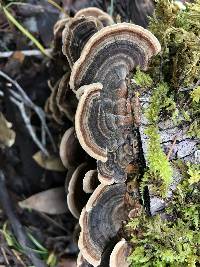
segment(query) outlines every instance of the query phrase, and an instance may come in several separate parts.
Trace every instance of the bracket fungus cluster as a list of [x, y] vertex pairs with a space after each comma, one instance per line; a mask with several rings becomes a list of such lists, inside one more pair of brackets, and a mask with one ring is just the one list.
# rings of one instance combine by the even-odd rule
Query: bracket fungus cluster
[[152, 33], [139, 26], [128, 23], [122, 23], [114, 24], [113, 19], [106, 13], [96, 8], [88, 8], [79, 11], [73, 18], [62, 19], [61, 24], [57, 23], [55, 31], [60, 36], [62, 29], [62, 50], [71, 71], [66, 73], [61, 80], [52, 97], [56, 100], [58, 112], [72, 121], [75, 126], [66, 131], [61, 141], [60, 148], [60, 156], [64, 166], [69, 170], [66, 183], [68, 196], [67, 200], [69, 208], [74, 216], [79, 219], [81, 230], [78, 243], [80, 251], [77, 263], [78, 266], [109, 266], [113, 267], [128, 266], [126, 259], [130, 251], [128, 243], [123, 240], [123, 223], [128, 220], [131, 214], [135, 214], [134, 209], [138, 211], [139, 197], [135, 192], [128, 187], [127, 179], [134, 174], [135, 170], [139, 170], [141, 166], [141, 149], [139, 131], [135, 125], [132, 99], [135, 93], [130, 86], [130, 75], [138, 65], [141, 69], [146, 70], [150, 61], [160, 50], [160, 44]]
[[159, 52], [160, 46], [156, 38], [148, 31], [138, 26], [126, 23], [112, 25], [104, 28], [92, 36], [84, 47], [80, 57], [73, 66], [70, 78], [70, 86], [79, 98], [79, 101], [75, 117], [75, 125], [77, 136], [83, 148], [89, 155], [97, 160], [100, 181], [106, 184], [110, 184], [114, 182], [123, 182], [127, 179], [126, 170], [129, 163], [138, 164], [138, 155], [139, 151], [138, 138], [138, 134], [133, 125], [133, 118], [131, 104], [132, 91], [128, 89], [127, 80], [128, 74], [138, 65], [143, 69], [147, 68], [150, 58]]

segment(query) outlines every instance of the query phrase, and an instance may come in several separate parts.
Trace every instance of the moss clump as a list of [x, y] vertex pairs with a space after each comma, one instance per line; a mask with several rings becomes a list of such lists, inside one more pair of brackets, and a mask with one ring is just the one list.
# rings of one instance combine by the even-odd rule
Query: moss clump
[[193, 102], [199, 103], [200, 97], [200, 86], [199, 86], [195, 88], [190, 94]]
[[148, 121], [149, 125], [145, 131], [145, 133], [148, 137], [148, 152], [147, 150], [148, 169], [143, 178], [142, 188], [150, 182], [153, 186], [152, 190], [156, 192], [157, 196], [159, 194], [163, 197], [167, 194], [168, 188], [172, 181], [172, 169], [166, 155], [163, 150], [160, 144], [160, 138], [158, 126], [157, 126], [161, 112], [163, 108], [170, 108], [171, 103], [172, 103], [171, 99], [166, 96], [169, 90], [168, 84], [161, 82], [153, 90], [153, 92], [148, 109], [146, 110], [145, 115]]
[[[148, 152], [147, 156], [148, 162], [148, 169], [143, 178], [142, 187], [149, 183], [153, 184], [154, 189], [158, 191], [162, 197], [164, 196], [172, 180], [172, 169], [168, 160], [160, 145], [160, 141], [159, 130], [157, 126], [160, 119], [164, 119], [165, 114], [172, 118], [173, 123], [186, 129], [188, 137], [200, 137], [199, 120], [199, 103], [200, 93], [198, 83], [198, 79], [200, 76], [200, 43], [199, 38], [200, 24], [198, 19], [200, 15], [200, 0], [186, 6], [185, 10], [181, 10], [176, 6], [172, 0], [157, 0], [157, 3], [154, 15], [150, 22], [150, 30], [156, 35], [160, 42], [162, 47], [161, 54], [154, 60], [147, 74], [137, 70], [134, 79], [137, 85], [141, 88], [150, 88], [153, 93], [151, 99], [151, 103], [145, 113], [147, 119], [150, 124], [146, 131], [148, 138]], [[190, 16], [194, 17], [192, 22]]]
[[142, 88], [148, 88], [152, 86], [153, 82], [153, 81], [149, 74], [145, 73], [144, 72], [139, 69], [141, 68], [137, 68], [136, 71], [135, 75], [134, 76], [134, 81], [136, 84], [138, 86]]
[[192, 164], [188, 163], [188, 173], [190, 177], [188, 181], [190, 185], [197, 183], [199, 183], [200, 181], [200, 168], [199, 164]]
[[160, 42], [162, 47], [162, 50], [159, 58], [155, 61], [153, 71], [157, 76], [160, 72], [160, 67], [161, 69], [163, 79], [171, 84], [174, 88], [178, 89], [181, 86], [189, 86], [197, 80], [199, 79], [200, 73], [200, 47], [199, 43], [200, 29], [200, 0], [195, 1], [195, 3], [187, 5], [185, 10], [181, 10], [177, 8], [172, 0], [158, 0], [153, 18], [150, 21], [149, 30], [154, 33]]
[[[165, 217], [158, 215], [154, 217], [149, 217], [145, 212], [139, 217], [132, 219], [128, 225], [128, 231], [132, 233], [130, 240], [133, 246], [132, 253], [129, 258], [131, 266], [138, 267], [156, 266], [157, 267], [191, 267], [200, 266], [200, 251], [199, 247], [200, 239], [199, 222], [200, 204], [200, 166], [196, 164], [184, 164], [181, 160], [171, 163], [168, 160], [160, 145], [160, 138], [158, 126], [159, 121], [171, 118], [173, 125], [182, 130], [188, 136], [196, 139], [200, 137], [200, 112], [199, 108], [200, 90], [199, 84], [200, 70], [200, 0], [196, 0], [193, 4], [186, 4], [186, 9], [181, 9], [171, 0], [157, 0], [156, 9], [149, 28], [155, 35], [161, 43], [162, 51], [153, 61], [147, 73], [144, 73], [144, 78], [142, 78], [142, 71], [136, 72], [136, 88], [139, 92], [145, 88], [151, 89], [152, 94], [149, 107], [145, 110], [145, 115], [149, 123], [146, 132], [148, 139], [148, 149], [147, 153], [148, 167], [142, 178], [140, 185], [142, 190], [145, 185], [151, 185], [152, 193], [164, 197], [171, 182], [172, 172], [172, 164], [176, 164], [179, 169], [182, 173], [183, 180], [178, 186], [170, 202], [167, 207], [163, 212]], [[148, 86], [147, 78], [150, 74], [151, 84]]]
[[171, 204], [166, 210], [166, 218], [162, 219], [160, 215], [153, 217], [148, 217], [145, 213], [140, 217], [131, 220], [127, 226], [128, 229], [132, 231], [131, 242], [133, 246], [133, 250], [132, 253], [128, 259], [132, 267], [149, 267], [153, 266], [160, 267], [183, 267], [190, 266], [192, 267], [199, 266], [200, 262], [200, 255], [199, 244], [200, 240], [199, 223], [199, 202], [200, 198], [198, 185], [199, 177], [196, 176], [197, 166], [189, 166], [186, 171], [186, 177], [179, 186], [174, 196], [173, 202]]

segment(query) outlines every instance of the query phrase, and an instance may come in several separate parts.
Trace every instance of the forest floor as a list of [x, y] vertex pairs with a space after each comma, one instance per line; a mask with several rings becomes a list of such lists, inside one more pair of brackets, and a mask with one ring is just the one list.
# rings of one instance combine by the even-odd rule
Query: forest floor
[[[38, 150], [38, 148], [32, 139], [19, 109], [11, 99], [10, 89], [16, 91], [16, 87], [6, 79], [0, 76], [0, 111], [5, 116], [6, 120], [12, 123], [12, 128], [16, 135], [14, 145], [10, 148], [0, 148], [0, 168], [5, 175], [5, 179], [0, 179], [6, 191], [0, 195], [0, 266], [32, 266], [31, 257], [28, 258], [25, 251], [14, 237], [13, 228], [23, 226], [39, 244], [35, 246], [37, 250], [35, 254], [50, 266], [62, 266], [71, 267], [76, 265], [74, 259], [77, 253], [77, 246], [75, 243], [73, 234], [74, 228], [77, 222], [70, 213], [48, 215], [41, 211], [20, 208], [19, 202], [39, 192], [44, 192], [48, 189], [63, 186], [65, 180], [66, 172], [50, 171], [40, 167], [34, 160], [33, 156]], [[7, 19], [2, 9], [0, 9], [0, 71], [4, 74], [18, 83], [35, 105], [44, 109], [45, 102], [51, 92], [48, 85], [48, 81], [52, 78], [52, 71], [49, 57], [41, 54], [41, 52], [35, 45]], [[59, 16], [59, 10], [46, 1], [25, 1], [26, 3], [22, 5], [18, 3], [11, 5], [8, 9], [13, 16], [24, 28], [28, 29], [37, 40], [46, 48], [51, 49], [53, 38], [53, 27]], [[34, 111], [27, 109], [31, 124], [36, 130], [38, 135], [42, 134], [40, 123]], [[57, 135], [56, 128], [52, 121], [47, 119], [47, 125], [53, 137]], [[17, 221], [11, 222], [12, 217], [17, 215]], [[49, 209], [47, 201], [41, 205]], [[8, 194], [9, 198], [4, 199], [4, 193]], [[4, 6], [12, 1], [4, 1]], [[26, 55], [22, 51], [28, 51]]]

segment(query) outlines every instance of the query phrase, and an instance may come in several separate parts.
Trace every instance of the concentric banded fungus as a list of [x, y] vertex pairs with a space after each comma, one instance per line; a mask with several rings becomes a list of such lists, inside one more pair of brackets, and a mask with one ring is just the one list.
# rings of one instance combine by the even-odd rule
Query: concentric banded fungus
[[85, 17], [92, 16], [97, 18], [102, 22], [103, 26], [108, 26], [114, 23], [114, 22], [111, 16], [106, 13], [100, 9], [95, 7], [87, 7], [89, 8], [85, 8], [80, 10], [76, 13], [75, 18], [85, 16]]
[[73, 66], [70, 81], [71, 87], [80, 97], [75, 118], [75, 129], [80, 143], [89, 155], [98, 160], [98, 164], [99, 178], [102, 183], [109, 184], [114, 182], [124, 182], [126, 179], [126, 168], [131, 161], [135, 162], [137, 166], [139, 148], [137, 143], [138, 137], [137, 132], [133, 127], [133, 119], [130, 100], [134, 93], [126, 86], [126, 78], [131, 70], [132, 70], [138, 65], [143, 69], [147, 68], [150, 58], [160, 51], [160, 45], [157, 39], [148, 31], [139, 26], [125, 23], [115, 25], [109, 26], [104, 28], [91, 37], [85, 46], [80, 57]]
[[52, 76], [53, 82], [54, 82], [61, 77], [60, 75], [67, 69], [69, 69], [69, 65], [68, 62], [62, 52], [62, 33], [65, 27], [65, 24], [69, 22], [71, 18], [70, 17], [66, 17], [66, 18], [58, 20], [54, 27], [53, 34], [54, 32], [53, 48], [52, 55], [53, 59], [50, 63], [49, 68], [54, 72], [53, 78]]
[[70, 127], [65, 133], [62, 138], [60, 146], [60, 157], [63, 164], [67, 169], [78, 166], [84, 159], [84, 152], [81, 147], [75, 135], [75, 131], [73, 127]]
[[[70, 86], [73, 90], [77, 90], [80, 86], [90, 84], [96, 82], [101, 82], [105, 88], [103, 91], [115, 89], [119, 82], [120, 81], [125, 81], [126, 75], [138, 65], [143, 69], [147, 68], [150, 58], [158, 53], [161, 49], [158, 41], [154, 35], [147, 30], [139, 26], [128, 23], [121, 23], [109, 26], [102, 29], [91, 37], [82, 51], [81, 56], [76, 62], [72, 70], [72, 73], [70, 79]], [[110, 81], [109, 78], [113, 78]], [[113, 72], [117, 71], [117, 73]]]
[[87, 262], [83, 257], [81, 253], [79, 253], [77, 259], [77, 267], [92, 267], [92, 265]]
[[47, 106], [47, 110], [55, 121], [59, 124], [62, 125], [64, 123], [63, 119], [63, 115], [61, 111], [59, 109], [56, 103], [56, 96], [58, 91], [59, 85], [59, 80], [54, 86], [52, 89], [51, 95], [50, 96], [47, 102], [48, 108]]
[[82, 211], [81, 216], [79, 221], [81, 228], [81, 233], [79, 239], [78, 245], [80, 250], [84, 257], [88, 262], [94, 266], [98, 266], [101, 261], [102, 254], [111, 241], [116, 238], [119, 231], [122, 226], [122, 221], [127, 219], [126, 203], [125, 199], [126, 191], [126, 184], [115, 184], [109, 186], [99, 185], [93, 193], [88, 201], [86, 207]]
[[125, 240], [124, 239], [120, 241], [115, 245], [115, 246], [111, 254], [110, 259], [110, 263], [109, 267], [128, 267], [129, 265], [127, 261], [127, 257], [130, 255], [131, 249], [131, 248]]
[[88, 170], [89, 168], [87, 164], [85, 163], [83, 163], [77, 167], [72, 176], [69, 183], [68, 189], [67, 202], [69, 209], [74, 216], [74, 217], [79, 218], [79, 217], [84, 206], [85, 206], [90, 195], [86, 194], [83, 190], [83, 178], [85, 174]]
[[97, 187], [99, 183], [98, 178], [98, 174], [97, 170], [91, 170], [87, 172], [84, 177], [83, 182], [83, 190], [87, 193], [92, 193]]
[[61, 46], [62, 42], [62, 31], [64, 30], [66, 23], [68, 23], [70, 19], [70, 17], [66, 17], [66, 18], [61, 19], [56, 22], [53, 29], [54, 39], [54, 50], [56, 51], [60, 51]]
[[78, 102], [74, 94], [70, 88], [69, 85], [69, 77], [70, 77], [69, 73], [68, 73], [64, 75], [60, 81], [59, 86], [57, 91], [56, 100], [57, 105], [61, 113], [62, 112], [69, 120], [73, 121], [74, 119], [77, 106]]
[[63, 32], [62, 38], [63, 42], [63, 54], [67, 57], [70, 67], [72, 67], [75, 62], [80, 56], [82, 50], [89, 38], [99, 30], [104, 27], [103, 26], [103, 25], [97, 18], [93, 17], [77, 17], [72, 19], [67, 23]]

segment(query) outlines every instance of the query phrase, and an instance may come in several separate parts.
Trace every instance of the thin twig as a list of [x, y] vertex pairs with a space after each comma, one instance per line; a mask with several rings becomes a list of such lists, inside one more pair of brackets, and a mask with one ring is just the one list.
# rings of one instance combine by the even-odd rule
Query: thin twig
[[65, 8], [63, 8], [56, 3], [55, 1], [51, 0], [47, 0], [51, 5], [58, 9], [58, 10], [66, 15], [67, 15], [67, 12], [63, 9]]
[[177, 134], [174, 138], [173, 142], [167, 154], [167, 160], [169, 160], [175, 146], [178, 136]]
[[24, 103], [22, 102], [17, 101], [15, 98], [11, 97], [10, 98], [10, 99], [19, 109], [21, 113], [23, 120], [28, 131], [34, 142], [45, 155], [48, 156], [49, 154], [45, 147], [43, 145], [39, 140], [36, 135], [34, 130], [31, 124], [30, 119], [27, 115], [25, 110]]
[[47, 135], [48, 136], [53, 148], [54, 152], [58, 151], [57, 150], [57, 148], [53, 138], [47, 125], [46, 121], [46, 117], [45, 113], [42, 108], [38, 107], [40, 106], [35, 105], [22, 88], [18, 83], [18, 82], [9, 77], [8, 75], [1, 71], [0, 72], [0, 76], [1, 76], [14, 85], [18, 91], [18, 93], [12, 90], [10, 90], [10, 92], [12, 95], [13, 99], [16, 98], [16, 99], [21, 101], [22, 102], [28, 107], [34, 110], [34, 111], [37, 115], [39, 118], [41, 122], [41, 124]]
[[12, 250], [13, 253], [17, 259], [21, 264], [22, 266], [26, 267], [25, 263], [23, 262], [18, 252], [13, 249]]
[[0, 201], [1, 205], [9, 220], [13, 231], [16, 238], [18, 242], [23, 248], [24, 252], [33, 264], [34, 266], [39, 267], [46, 267], [46, 264], [38, 258], [36, 254], [31, 248], [31, 243], [24, 228], [20, 222], [14, 210], [13, 206], [11, 202], [11, 199], [8, 193], [5, 183], [5, 178], [4, 174], [0, 169]]
[[[0, 52], [0, 58], [7, 58], [11, 56], [12, 56], [13, 53], [17, 52], [21, 52], [23, 55], [28, 56], [41, 56], [43, 55], [41, 51], [36, 49], [32, 49], [34, 50], [30, 50], [14, 51], [4, 52]], [[47, 54], [51, 54], [52, 50], [53, 49], [45, 49], [45, 51]]]
[[1, 250], [5, 261], [8, 266], [11, 264], [9, 262], [7, 256], [3, 247], [1, 247]]

